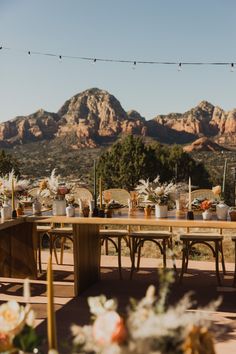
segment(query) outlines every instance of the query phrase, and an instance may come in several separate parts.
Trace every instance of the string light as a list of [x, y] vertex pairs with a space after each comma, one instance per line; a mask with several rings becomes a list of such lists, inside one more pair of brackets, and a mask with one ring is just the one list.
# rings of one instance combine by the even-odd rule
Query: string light
[[133, 63], [132, 69], [135, 70], [136, 68], [136, 66], [137, 62], [135, 60]]
[[236, 64], [236, 62], [193, 62], [188, 62], [166, 61], [155, 61], [133, 60], [119, 59], [103, 58], [99, 58], [79, 56], [65, 55], [59, 55], [54, 53], [50, 53], [38, 51], [24, 50], [23, 49], [19, 50], [18, 50], [0, 45], [0, 50], [10, 50], [18, 52], [27, 53], [28, 55], [32, 55], [32, 54], [36, 55], [56, 57], [60, 59], [61, 61], [62, 57], [66, 59], [74, 59], [84, 61], [89, 61], [95, 63], [98, 61], [102, 62], [117, 63], [132, 64], [134, 69], [138, 64], [149, 65], [147, 64], [164, 65], [173, 65], [178, 66], [178, 71], [182, 70], [183, 65], [196, 66], [202, 65], [209, 66], [230, 66], [230, 67], [233, 72]]

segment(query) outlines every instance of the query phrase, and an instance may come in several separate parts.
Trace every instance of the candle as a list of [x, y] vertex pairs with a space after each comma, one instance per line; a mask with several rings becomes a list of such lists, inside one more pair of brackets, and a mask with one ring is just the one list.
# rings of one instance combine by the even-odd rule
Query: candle
[[23, 292], [24, 301], [26, 304], [30, 303], [30, 282], [28, 278], [26, 278], [24, 279]]
[[12, 210], [15, 210], [15, 206], [14, 195], [14, 178], [12, 178]]
[[49, 350], [53, 349], [57, 349], [56, 327], [55, 322], [54, 302], [53, 285], [52, 261], [52, 256], [49, 257], [47, 272], [47, 326], [48, 340], [48, 344]]
[[102, 209], [102, 179], [100, 176], [99, 183], [99, 188], [100, 202], [100, 209]]
[[188, 202], [189, 206], [188, 204], [188, 210], [191, 211], [192, 210], [191, 205], [191, 201], [192, 203], [191, 198], [191, 177], [189, 177], [189, 204]]
[[96, 180], [96, 160], [94, 160], [94, 200], [95, 204], [94, 206], [96, 209], [97, 205], [97, 195]]

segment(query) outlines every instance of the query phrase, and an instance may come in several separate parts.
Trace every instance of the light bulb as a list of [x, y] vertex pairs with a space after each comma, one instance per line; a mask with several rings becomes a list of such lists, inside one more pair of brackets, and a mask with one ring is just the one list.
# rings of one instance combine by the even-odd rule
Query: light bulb
[[178, 66], [178, 71], [182, 71], [182, 63], [179, 63]]
[[135, 60], [133, 63], [132, 69], [135, 70], [136, 68], [136, 64], [137, 64]]
[[231, 63], [231, 66], [230, 71], [233, 72], [234, 72], [234, 63]]

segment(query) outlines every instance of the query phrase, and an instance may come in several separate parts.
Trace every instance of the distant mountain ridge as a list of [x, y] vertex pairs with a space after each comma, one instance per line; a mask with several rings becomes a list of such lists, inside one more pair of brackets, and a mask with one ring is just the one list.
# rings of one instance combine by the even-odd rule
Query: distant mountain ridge
[[180, 113], [173, 113], [165, 115], [158, 115], [151, 120], [147, 120], [134, 110], [127, 112], [123, 109], [120, 103], [115, 97], [104, 90], [96, 88], [91, 88], [74, 96], [65, 102], [57, 113], [48, 112], [41, 109], [31, 115], [25, 116], [19, 116], [11, 120], [0, 124], [0, 147], [10, 147], [20, 144], [24, 144], [31, 143], [35, 141], [52, 140], [58, 138], [63, 138], [71, 144], [76, 149], [82, 147], [95, 147], [105, 143], [114, 141], [120, 136], [124, 134], [132, 134], [151, 137], [164, 143], [190, 143], [202, 137], [206, 137], [218, 144], [236, 146], [236, 109], [226, 112], [222, 109], [206, 101], [202, 101], [199, 105], [182, 114]]

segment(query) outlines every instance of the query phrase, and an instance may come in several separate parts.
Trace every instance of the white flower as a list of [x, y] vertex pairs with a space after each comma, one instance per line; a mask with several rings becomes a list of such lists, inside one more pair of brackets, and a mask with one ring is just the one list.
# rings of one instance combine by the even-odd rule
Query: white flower
[[23, 328], [25, 324], [25, 311], [24, 307], [20, 306], [16, 301], [10, 301], [6, 303], [5, 303], [0, 306], [0, 328], [2, 333], [6, 333], [10, 335], [17, 335]]

